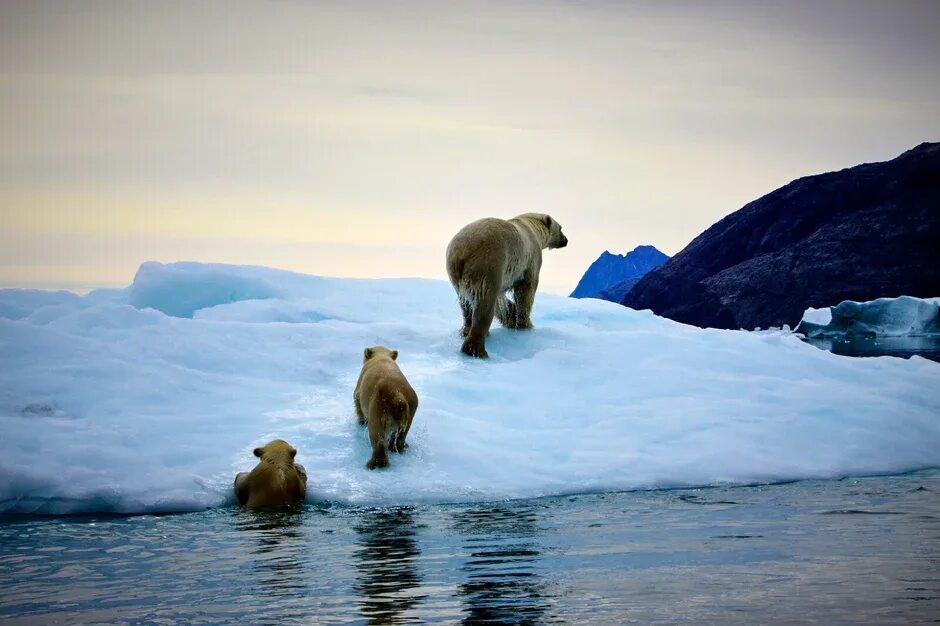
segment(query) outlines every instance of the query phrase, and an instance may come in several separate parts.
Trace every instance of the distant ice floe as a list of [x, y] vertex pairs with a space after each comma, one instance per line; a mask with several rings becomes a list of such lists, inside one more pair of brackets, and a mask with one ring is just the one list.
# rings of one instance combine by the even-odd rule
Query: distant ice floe
[[[174, 512], [231, 504], [234, 473], [253, 467], [252, 448], [278, 436], [292, 442], [309, 474], [309, 500], [359, 504], [480, 501], [597, 491], [762, 482], [905, 471], [940, 465], [940, 364], [918, 358], [849, 359], [816, 349], [789, 333], [703, 330], [599, 300], [537, 295], [533, 331], [510, 331], [495, 325], [487, 342], [488, 362], [460, 355], [460, 316], [454, 292], [446, 282], [420, 279], [359, 280], [316, 277], [264, 268], [188, 263], [146, 263], [127, 289], [76, 294], [0, 290], [0, 513]], [[393, 456], [389, 470], [369, 472], [369, 440], [354, 418], [352, 396], [364, 346], [389, 345], [421, 399], [407, 454]]]
[[820, 309], [807, 309], [797, 330], [809, 337], [887, 337], [940, 335], [940, 298], [924, 299], [905, 296], [894, 298], [883, 298], [866, 302], [844, 301], [836, 306]]

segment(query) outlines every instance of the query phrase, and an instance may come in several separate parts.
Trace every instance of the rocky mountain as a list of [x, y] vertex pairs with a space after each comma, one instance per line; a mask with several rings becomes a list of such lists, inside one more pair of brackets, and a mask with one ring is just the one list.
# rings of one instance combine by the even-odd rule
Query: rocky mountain
[[621, 302], [635, 309], [650, 309], [662, 316], [701, 327], [744, 328], [796, 325], [807, 308], [832, 306], [846, 300], [864, 301], [903, 295], [919, 297], [940, 296], [940, 143], [924, 143], [892, 160], [798, 179], [752, 202], [713, 225], [667, 262], [642, 278]]
[[603, 290], [595, 297], [617, 303], [621, 302], [626, 295], [632, 288], [642, 277], [642, 275], [625, 279], [615, 285]]
[[570, 296], [578, 298], [589, 297], [600, 298], [616, 302], [620, 302], [632, 286], [644, 275], [670, 258], [651, 245], [641, 245], [625, 255], [613, 254], [605, 250], [589, 267]]

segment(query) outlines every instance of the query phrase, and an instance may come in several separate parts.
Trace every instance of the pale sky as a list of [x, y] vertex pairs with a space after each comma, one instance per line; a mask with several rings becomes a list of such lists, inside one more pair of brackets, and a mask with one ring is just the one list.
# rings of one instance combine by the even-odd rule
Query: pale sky
[[445, 278], [444, 247], [460, 226], [480, 217], [547, 211], [563, 225], [570, 247], [546, 253], [542, 288], [568, 294], [588, 265], [605, 249], [619, 253], [650, 243], [671, 256], [722, 216], [799, 176], [891, 158], [923, 141], [940, 141], [940, 2], [589, 2], [510, 1], [498, 2], [12, 2], [0, 0], [0, 287], [85, 288], [129, 285], [140, 262], [185, 260], [262, 265], [332, 276]]

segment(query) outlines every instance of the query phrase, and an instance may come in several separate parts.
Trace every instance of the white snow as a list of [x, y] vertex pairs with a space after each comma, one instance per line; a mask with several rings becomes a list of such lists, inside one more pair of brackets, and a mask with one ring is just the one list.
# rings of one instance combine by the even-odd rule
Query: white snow
[[[292, 442], [310, 477], [308, 499], [375, 504], [488, 500], [594, 491], [759, 482], [906, 471], [940, 464], [940, 365], [920, 358], [852, 359], [813, 348], [790, 334], [701, 330], [600, 300], [537, 296], [533, 331], [510, 331], [494, 326], [487, 345], [491, 360], [473, 360], [459, 354], [459, 311], [449, 283], [426, 280], [356, 280], [313, 277], [257, 267], [147, 263], [129, 288], [79, 297], [0, 292], [0, 311], [22, 319], [0, 319], [0, 512], [69, 513], [87, 511], [145, 512], [193, 510], [230, 503], [234, 473], [253, 467], [252, 448], [278, 436]], [[407, 454], [392, 456], [390, 469], [371, 472], [364, 468], [370, 452], [366, 434], [356, 423], [351, 401], [364, 347], [381, 343], [400, 351], [399, 363], [421, 398]]]
[[801, 321], [819, 325], [828, 325], [831, 321], [832, 317], [831, 312], [831, 307], [826, 307], [822, 308], [809, 308], [805, 310]]
[[924, 299], [906, 296], [893, 298], [882, 298], [866, 302], [844, 301], [836, 306], [823, 309], [806, 309], [798, 330], [812, 337], [869, 336], [891, 337], [906, 336], [923, 336], [940, 334], [940, 298]]

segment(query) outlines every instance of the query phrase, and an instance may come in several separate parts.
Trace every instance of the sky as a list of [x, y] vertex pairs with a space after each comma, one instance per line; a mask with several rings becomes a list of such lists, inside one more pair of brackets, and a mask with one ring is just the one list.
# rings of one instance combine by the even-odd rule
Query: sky
[[60, 2], [0, 0], [0, 287], [66, 288], [75, 290], [128, 285], [142, 261], [196, 261], [262, 265], [330, 276], [446, 278], [443, 252], [451, 236], [470, 220], [547, 212], [563, 225], [570, 246], [545, 254], [540, 288], [567, 294], [601, 251], [623, 253], [647, 243], [672, 256], [718, 219], [797, 177], [895, 157], [923, 141], [940, 141], [940, 1], [644, 2], [522, 0], [495, 2]]

